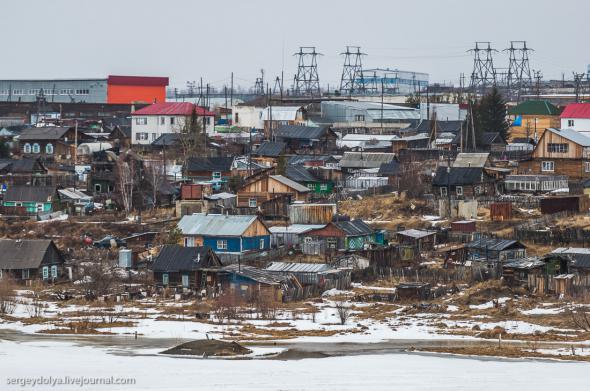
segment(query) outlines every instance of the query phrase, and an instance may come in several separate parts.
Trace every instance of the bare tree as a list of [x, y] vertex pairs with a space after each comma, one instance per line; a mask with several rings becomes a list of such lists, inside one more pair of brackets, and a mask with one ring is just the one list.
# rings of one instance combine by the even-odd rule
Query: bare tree
[[109, 251], [93, 249], [85, 254], [81, 263], [80, 261], [77, 277], [81, 283], [81, 287], [84, 289], [86, 298], [90, 300], [94, 300], [99, 296], [110, 293], [111, 290], [120, 280], [116, 273], [116, 263], [108, 258]]
[[0, 281], [0, 314], [12, 314], [16, 307], [15, 287], [13, 283], [10, 279], [6, 278]]
[[132, 210], [133, 206], [133, 194], [135, 183], [135, 179], [134, 166], [132, 163], [128, 162], [121, 155], [117, 162], [117, 178], [118, 188], [121, 198], [126, 214], [130, 214]]
[[166, 168], [163, 161], [156, 160], [154, 161], [150, 161], [145, 170], [145, 177], [149, 183], [151, 188], [152, 208], [156, 208], [160, 187], [166, 182]]
[[335, 301], [335, 306], [341, 325], [344, 325], [350, 317], [352, 313], [351, 307], [347, 305], [344, 301], [337, 301], [336, 303]]
[[183, 155], [185, 162], [188, 157], [197, 155], [204, 156], [207, 152], [207, 148], [206, 144], [207, 140], [207, 136], [203, 129], [200, 118], [197, 116], [196, 109], [193, 109], [191, 115], [183, 124], [179, 124], [179, 139], [181, 146]]
[[590, 310], [586, 307], [578, 307], [574, 309], [569, 309], [568, 312], [573, 322], [577, 327], [586, 331], [590, 331]]

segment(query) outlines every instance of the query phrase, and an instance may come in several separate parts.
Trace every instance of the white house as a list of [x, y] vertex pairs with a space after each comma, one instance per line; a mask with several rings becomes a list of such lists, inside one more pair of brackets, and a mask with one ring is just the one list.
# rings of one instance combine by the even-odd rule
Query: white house
[[205, 130], [208, 134], [214, 133], [214, 113], [192, 103], [186, 102], [166, 102], [164, 103], [156, 103], [138, 110], [132, 113], [132, 144], [137, 145], [149, 145], [155, 140], [163, 134], [172, 133], [179, 133], [185, 125], [186, 121], [190, 119], [194, 109], [202, 126], [204, 118]]
[[590, 103], [573, 103], [566, 106], [566, 107], [560, 116], [561, 122], [561, 129], [572, 129], [581, 133], [586, 136], [590, 136]]

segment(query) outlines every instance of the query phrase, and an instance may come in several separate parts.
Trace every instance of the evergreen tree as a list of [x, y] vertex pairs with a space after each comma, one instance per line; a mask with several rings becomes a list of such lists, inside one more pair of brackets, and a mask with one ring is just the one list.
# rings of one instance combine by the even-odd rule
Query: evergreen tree
[[9, 158], [10, 156], [10, 150], [9, 146], [4, 140], [0, 140], [0, 158]]
[[474, 107], [474, 119], [476, 123], [476, 134], [480, 136], [484, 132], [490, 132], [499, 133], [506, 141], [509, 136], [509, 124], [507, 120], [507, 110], [506, 103], [502, 95], [496, 87], [493, 87], [491, 91], [483, 97], [477, 106], [477, 108]]
[[282, 152], [278, 158], [276, 169], [276, 174], [279, 175], [285, 175], [287, 166], [287, 161], [285, 156]]

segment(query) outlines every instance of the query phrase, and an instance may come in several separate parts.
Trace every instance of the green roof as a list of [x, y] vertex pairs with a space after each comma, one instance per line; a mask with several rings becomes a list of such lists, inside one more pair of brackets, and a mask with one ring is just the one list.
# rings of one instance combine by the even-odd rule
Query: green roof
[[551, 115], [555, 116], [560, 115], [560, 111], [558, 107], [545, 100], [530, 100], [521, 103], [516, 106], [509, 109], [508, 112], [509, 115]]

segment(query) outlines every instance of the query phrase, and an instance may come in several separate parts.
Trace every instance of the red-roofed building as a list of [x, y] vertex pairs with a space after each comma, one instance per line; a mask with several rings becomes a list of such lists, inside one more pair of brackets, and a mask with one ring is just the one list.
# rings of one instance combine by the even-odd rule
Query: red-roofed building
[[124, 76], [119, 76], [109, 75], [107, 81], [107, 103], [112, 104], [152, 103], [161, 102], [165, 102], [166, 94], [166, 88], [169, 83], [169, 79], [165, 77]]
[[575, 130], [587, 136], [590, 136], [590, 103], [573, 103], [566, 106], [560, 117], [561, 121], [561, 128], [563, 129], [567, 128]]
[[204, 121], [207, 134], [212, 134], [214, 130], [214, 121], [215, 113], [204, 108], [189, 102], [164, 102], [162, 103], [156, 103], [138, 110], [132, 113], [132, 144], [137, 145], [149, 145], [163, 134], [176, 133], [180, 132], [191, 115], [194, 109], [200, 121]]

